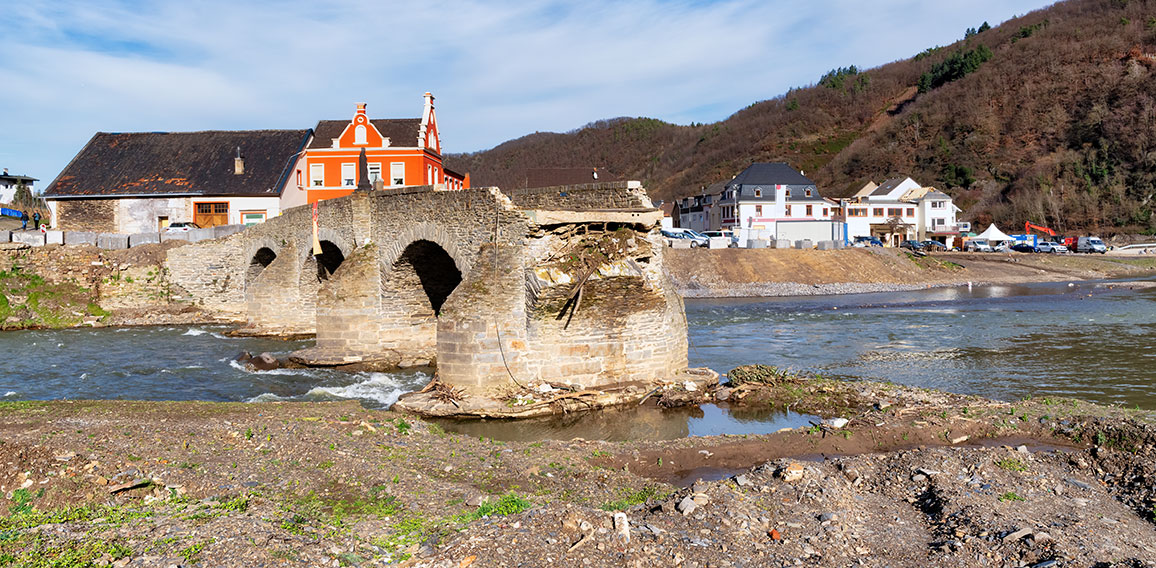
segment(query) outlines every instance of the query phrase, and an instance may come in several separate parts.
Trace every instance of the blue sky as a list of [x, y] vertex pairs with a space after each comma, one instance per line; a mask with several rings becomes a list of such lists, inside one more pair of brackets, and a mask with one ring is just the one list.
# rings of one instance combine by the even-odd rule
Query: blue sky
[[116, 1], [112, 0], [0, 0], [5, 32], [0, 42], [0, 120], [5, 134], [0, 141], [0, 167], [42, 179], [37, 188], [43, 189], [96, 132], [310, 128], [320, 119], [347, 119], [358, 102], [366, 102], [372, 118], [419, 117], [424, 91], [434, 92], [445, 152], [479, 151], [536, 131], [566, 132], [598, 119], [642, 115], [680, 124], [719, 121], [749, 104], [813, 83], [829, 69], [851, 65], [868, 68], [911, 56], [928, 47], [949, 44], [986, 20], [993, 25], [1050, 4], [1042, 0], [742, 0], [428, 1], [418, 2], [271, 0]]

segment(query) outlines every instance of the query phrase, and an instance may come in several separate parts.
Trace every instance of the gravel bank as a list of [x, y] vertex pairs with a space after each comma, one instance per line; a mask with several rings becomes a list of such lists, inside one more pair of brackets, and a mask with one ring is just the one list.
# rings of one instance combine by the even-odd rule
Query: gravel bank
[[1065, 400], [999, 402], [882, 384], [790, 379], [712, 393], [749, 407], [790, 405], [800, 411], [847, 420], [770, 435], [693, 438], [663, 442], [538, 441], [503, 442], [451, 434], [436, 425], [389, 411], [368, 411], [352, 403], [248, 404], [105, 402], [0, 402], [0, 489], [5, 499], [0, 517], [0, 559], [5, 565], [134, 566], [657, 566], [1156, 566], [1156, 435], [1152, 414]]

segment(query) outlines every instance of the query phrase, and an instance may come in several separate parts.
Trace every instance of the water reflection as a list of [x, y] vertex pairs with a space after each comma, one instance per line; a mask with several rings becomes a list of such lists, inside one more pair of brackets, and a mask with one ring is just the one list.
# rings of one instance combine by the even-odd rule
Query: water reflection
[[765, 409], [726, 408], [711, 404], [698, 407], [687, 407], [664, 409], [654, 406], [630, 407], [514, 421], [506, 420], [473, 420], [435, 419], [445, 430], [469, 436], [483, 437], [506, 441], [530, 441], [546, 439], [565, 440], [575, 439], [615, 441], [648, 440], [668, 440], [688, 437], [731, 434], [770, 434], [785, 428], [798, 428], [820, 419], [816, 416]]

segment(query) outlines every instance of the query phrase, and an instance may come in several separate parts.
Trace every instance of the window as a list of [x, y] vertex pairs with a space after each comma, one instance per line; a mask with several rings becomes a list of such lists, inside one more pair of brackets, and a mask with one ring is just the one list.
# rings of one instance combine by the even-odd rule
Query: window
[[316, 163], [318, 164], [311, 164], [309, 169], [310, 173], [310, 185], [317, 187], [324, 185], [324, 164]]
[[933, 226], [945, 226], [946, 224], [945, 219], [941, 218], [937, 218], [932, 220]]
[[296, 185], [300, 188], [302, 185], [302, 170], [297, 168], [295, 177], [296, 181]]
[[341, 166], [342, 185], [346, 187], [356, 187], [356, 164], [352, 163], [343, 163]]
[[830, 215], [829, 209], [825, 207], [824, 209], [823, 207], [823, 216], [826, 217]]
[[806, 189], [805, 192], [805, 196], [809, 198], [810, 197], [812, 197], [812, 190], [810, 189]]
[[884, 215], [884, 209], [882, 208], [873, 208], [872, 212], [872, 216], [879, 217], [883, 217]]
[[405, 185], [405, 166], [404, 162], [393, 162], [390, 166], [390, 175], [391, 185]]
[[761, 188], [756, 188], [754, 191], [754, 192], [755, 197], [761, 197], [762, 195], [762, 193]]
[[241, 221], [243, 225], [249, 226], [263, 223], [266, 219], [266, 211], [241, 211]]
[[813, 216], [813, 206], [811, 205], [806, 205], [805, 210], [806, 208], [805, 215], [808, 216]]
[[931, 204], [931, 208], [934, 209], [942, 209], [946, 206], [944, 201], [932, 201]]
[[902, 217], [902, 208], [887, 208], [887, 217]]
[[848, 217], [867, 217], [867, 208], [848, 208]]
[[367, 139], [367, 131], [364, 125], [359, 124], [355, 128], [355, 137], [354, 144], [359, 145], [364, 145], [368, 144]]
[[911, 217], [915, 217], [915, 212], [914, 208], [907, 208], [906, 213], [907, 211], [907, 216]]
[[380, 163], [369, 163], [368, 166], [368, 174], [370, 183], [375, 183], [379, 180], [381, 180], [382, 166]]
[[791, 206], [792, 205], [789, 204], [785, 205], [785, 215], [786, 217], [790, 217], [792, 215]]
[[757, 216], [761, 216], [762, 214], [762, 206], [760, 205], [756, 205], [755, 208], [755, 215]]

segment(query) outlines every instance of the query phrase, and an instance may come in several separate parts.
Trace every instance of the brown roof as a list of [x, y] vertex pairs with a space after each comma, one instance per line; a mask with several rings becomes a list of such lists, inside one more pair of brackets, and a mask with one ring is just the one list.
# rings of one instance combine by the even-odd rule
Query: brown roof
[[[45, 190], [45, 197], [119, 196], [180, 194], [207, 195], [278, 196], [291, 167], [294, 154], [302, 151], [311, 131], [300, 130], [212, 131], [173, 133], [97, 133]], [[244, 174], [233, 173], [238, 148], [244, 161]]]
[[[421, 125], [421, 118], [414, 118], [410, 119], [373, 119], [369, 121], [382, 136], [389, 139], [391, 146], [412, 148], [417, 146]], [[345, 128], [352, 122], [348, 120], [321, 120], [314, 129], [314, 138], [308, 149], [331, 148], [333, 139], [340, 137]]]
[[[577, 167], [573, 168], [536, 168], [527, 170], [525, 188], [537, 188], [585, 184], [612, 181], [623, 181], [620, 176], [616, 175], [604, 168], [590, 167]], [[593, 175], [597, 171], [597, 178]]]

